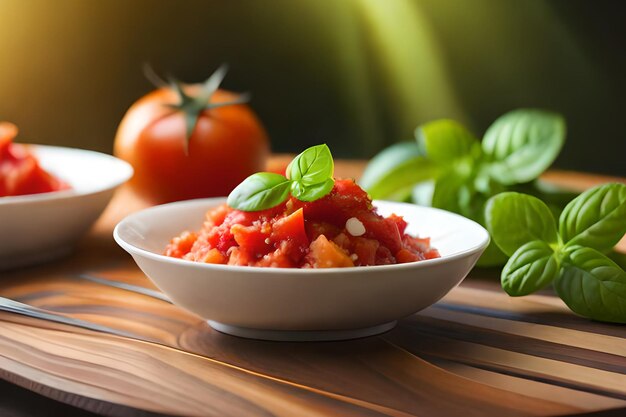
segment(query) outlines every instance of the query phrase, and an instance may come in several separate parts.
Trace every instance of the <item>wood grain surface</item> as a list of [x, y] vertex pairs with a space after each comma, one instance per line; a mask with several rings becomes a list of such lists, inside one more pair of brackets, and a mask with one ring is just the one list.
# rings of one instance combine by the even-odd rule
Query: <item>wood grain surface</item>
[[[465, 282], [432, 307], [399, 322], [398, 327], [381, 336], [343, 342], [285, 343], [248, 340], [220, 334], [209, 327], [202, 319], [161, 300], [80, 279], [82, 274], [154, 288], [128, 256], [111, 241], [112, 226], [124, 216], [146, 205], [122, 188], [96, 226], [71, 257], [51, 264], [1, 274], [0, 295], [22, 302], [131, 333], [130, 339], [0, 312], [0, 377], [52, 398], [105, 415], [268, 416], [526, 416], [567, 415], [626, 407], [626, 327], [593, 322], [573, 315], [561, 301], [549, 293], [511, 299], [499, 289], [496, 270], [475, 269]], [[549, 181], [582, 189], [610, 178], [559, 172], [552, 172]], [[363, 163], [337, 163], [338, 176], [358, 176]]]

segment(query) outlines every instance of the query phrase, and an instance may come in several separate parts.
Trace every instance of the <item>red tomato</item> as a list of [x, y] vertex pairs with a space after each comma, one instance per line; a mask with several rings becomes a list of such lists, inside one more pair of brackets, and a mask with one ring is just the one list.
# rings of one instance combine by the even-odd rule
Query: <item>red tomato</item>
[[237, 244], [241, 250], [245, 250], [252, 259], [255, 257], [259, 257], [268, 253], [272, 249], [268, 242], [269, 234], [264, 233], [255, 226], [244, 226], [237, 224], [231, 227], [231, 232]]
[[280, 242], [288, 242], [284, 247], [284, 252], [291, 256], [295, 260], [299, 259], [301, 255], [305, 253], [308, 248], [310, 243], [305, 230], [305, 224], [303, 210], [299, 209], [287, 216], [280, 218], [273, 224], [270, 239], [271, 242], [278, 246], [280, 245]]
[[376, 214], [369, 212], [363, 212], [357, 215], [357, 217], [363, 224], [367, 232], [366, 232], [365, 237], [372, 238], [378, 241], [388, 248], [389, 248], [393, 254], [402, 249], [402, 241], [397, 222], [391, 219], [382, 217]]
[[291, 197], [291, 204], [294, 209], [302, 207], [304, 211], [305, 218], [312, 220], [321, 220], [339, 227], [344, 227], [346, 221], [356, 213], [371, 210], [371, 201], [366, 192], [359, 187], [352, 179], [336, 179], [334, 189], [328, 194], [320, 199], [310, 202], [303, 202]]
[[[228, 195], [232, 189], [248, 176], [264, 169], [269, 151], [268, 138], [260, 122], [251, 109], [245, 104], [228, 105], [201, 111], [197, 116], [197, 122], [188, 140], [185, 116], [191, 113], [186, 109], [174, 109], [171, 105], [180, 105], [183, 101], [179, 92], [169, 87], [164, 87], [151, 92], [134, 103], [122, 119], [115, 138], [114, 154], [130, 163], [136, 171], [130, 183], [136, 192], [153, 203], [159, 203], [196, 198]], [[210, 94], [209, 105], [233, 101], [241, 96], [219, 89]], [[203, 87], [200, 83], [182, 87], [187, 96], [193, 98], [203, 93]]]

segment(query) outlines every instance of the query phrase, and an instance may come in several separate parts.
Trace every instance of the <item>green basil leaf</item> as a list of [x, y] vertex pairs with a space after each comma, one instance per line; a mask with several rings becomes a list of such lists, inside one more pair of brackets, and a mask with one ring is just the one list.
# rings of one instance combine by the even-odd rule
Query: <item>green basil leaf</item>
[[489, 199], [485, 208], [485, 223], [494, 241], [506, 255], [511, 256], [525, 243], [536, 240], [540, 240], [550, 244], [556, 244], [558, 240], [556, 222], [550, 210], [541, 200], [529, 195], [512, 192], [504, 192]]
[[387, 199], [410, 193], [413, 184], [434, 177], [436, 173], [436, 168], [433, 162], [423, 156], [415, 142], [403, 142], [391, 146], [378, 154], [369, 163], [358, 183], [370, 194], [373, 199]]
[[[415, 188], [413, 194], [414, 202], [419, 203], [431, 201], [433, 207], [440, 208], [458, 213], [475, 221], [481, 224], [485, 224], [484, 213], [484, 208], [488, 197], [476, 191], [472, 184], [472, 177], [454, 171], [450, 171], [438, 177], [434, 184], [434, 190], [431, 186], [432, 182], [426, 182], [421, 184]], [[499, 249], [493, 240], [492, 240], [477, 262], [478, 266], [490, 266], [503, 265], [506, 261], [508, 257]]]
[[439, 176], [435, 181], [435, 185], [432, 196], [432, 206], [465, 215], [467, 216], [474, 193], [473, 189], [468, 182], [468, 177], [460, 172], [450, 171]]
[[564, 143], [566, 130], [564, 119], [558, 114], [545, 111], [530, 109], [521, 109], [507, 113], [496, 120], [488, 129], [482, 142], [482, 148], [486, 157], [491, 163], [491, 174], [494, 179], [506, 185], [528, 182], [536, 178], [550, 166], [558, 155]]
[[561, 275], [555, 282], [554, 289], [572, 311], [582, 316], [597, 320], [609, 322], [626, 323], [626, 272], [607, 257], [594, 249], [580, 246], [573, 246], [565, 249]]
[[502, 271], [501, 278], [501, 284], [503, 289], [511, 296], [522, 296], [530, 294], [543, 288], [553, 281], [557, 276], [559, 272], [559, 266], [553, 250], [548, 243], [540, 240], [536, 240], [526, 243], [517, 249], [509, 259]]
[[416, 138], [420, 146], [424, 148], [426, 153], [429, 158], [438, 163], [451, 163], [460, 158], [468, 156], [479, 157], [481, 151], [479, 141], [463, 126], [457, 122], [447, 119], [440, 119], [425, 124], [418, 127], [415, 132]]
[[232, 208], [243, 211], [258, 211], [268, 209], [276, 206], [285, 201], [288, 197], [290, 185], [290, 181], [282, 175], [273, 173], [264, 172], [254, 174], [248, 177], [233, 190], [228, 197], [227, 204]]
[[298, 181], [294, 181], [291, 186], [291, 192], [293, 196], [299, 200], [307, 202], [313, 201], [323, 197], [330, 192], [333, 188], [334, 184], [334, 180], [332, 178], [321, 183], [310, 185], [305, 185], [301, 182]]
[[425, 206], [432, 206], [432, 202], [435, 186], [435, 180], [426, 180], [418, 183], [413, 187], [411, 195], [411, 199], [414, 204]]
[[484, 163], [480, 163], [477, 167], [474, 182], [474, 188], [479, 192], [490, 197], [498, 194], [505, 191], [512, 191], [511, 187], [503, 185], [497, 181], [493, 180], [487, 171], [488, 171]]
[[422, 157], [423, 153], [419, 149], [418, 145], [414, 142], [399, 142], [384, 149], [372, 158], [368, 163], [358, 183], [364, 188], [371, 188], [377, 183], [381, 181], [381, 177], [384, 177], [398, 165], [417, 157]]
[[559, 223], [559, 230], [564, 243], [571, 245], [580, 245], [594, 248], [602, 252], [608, 251], [623, 237], [626, 231], [626, 185], [614, 183], [595, 187], [586, 191], [569, 203], [562, 212]]
[[326, 144], [322, 144], [308, 148], [294, 158], [286, 169], [287, 177], [291, 180], [298, 181], [306, 185], [310, 185], [322, 183], [333, 177], [334, 164], [330, 150]]
[[385, 197], [371, 197], [374, 199], [385, 199], [390, 201], [394, 201], [410, 203], [412, 202], [412, 186], [408, 186], [396, 190], [390, 193]]

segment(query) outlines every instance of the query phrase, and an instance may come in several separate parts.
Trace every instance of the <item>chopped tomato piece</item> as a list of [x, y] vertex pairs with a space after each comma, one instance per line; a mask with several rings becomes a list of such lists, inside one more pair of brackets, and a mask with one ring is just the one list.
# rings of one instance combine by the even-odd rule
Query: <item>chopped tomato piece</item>
[[401, 236], [396, 222], [392, 220], [386, 219], [374, 213], [366, 212], [356, 217], [364, 224], [366, 231], [365, 236], [379, 241], [393, 253], [395, 253], [402, 248]]
[[244, 226], [236, 224], [231, 227], [231, 232], [235, 241], [240, 248], [245, 250], [252, 257], [260, 257], [268, 253], [272, 248], [269, 243], [269, 234], [265, 234], [256, 226]]
[[236, 241], [229, 225], [227, 224], [222, 224], [219, 229], [217, 229], [213, 239], [216, 239], [215, 246], [217, 248], [224, 253], [225, 253], [231, 248], [237, 245]]
[[310, 241], [314, 241], [317, 237], [321, 235], [325, 235], [329, 239], [333, 239], [341, 232], [341, 228], [329, 223], [323, 222], [305, 221], [305, 226], [308, 237]]
[[324, 235], [320, 235], [316, 240], [311, 243], [310, 248], [310, 252], [307, 257], [310, 264], [313, 268], [323, 268], [342, 267], [355, 266], [352, 260], [344, 250], [331, 241], [328, 241]]
[[311, 202], [302, 202], [292, 197], [291, 204], [297, 208], [302, 207], [304, 211], [304, 215], [306, 219], [315, 220], [320, 220], [342, 228], [345, 226], [345, 222], [357, 212], [372, 210], [371, 201], [367, 193], [363, 190], [352, 180], [336, 180], [334, 188], [329, 194], [322, 198]]
[[395, 257], [398, 263], [405, 263], [418, 261], [423, 259], [417, 254], [406, 249], [401, 249], [396, 253]]
[[403, 242], [404, 246], [411, 249], [416, 252], [425, 252], [429, 250], [430, 246], [430, 238], [421, 238], [413, 237], [405, 235]]
[[226, 264], [228, 260], [228, 258], [218, 250], [214, 248], [210, 249], [202, 259], [198, 260], [205, 263], [218, 264]]
[[364, 266], [369, 265], [376, 265], [376, 254], [380, 244], [377, 240], [364, 238], [360, 237], [355, 237], [354, 242], [353, 251], [357, 258], [357, 263]]
[[352, 248], [352, 241], [348, 234], [341, 232], [343, 233], [339, 233], [336, 237], [331, 240], [340, 247], [348, 252], [351, 252]]
[[270, 241], [277, 242], [291, 240], [298, 246], [308, 247], [309, 241], [305, 229], [304, 217], [302, 209], [298, 209], [293, 213], [285, 217], [279, 218], [273, 225]]
[[209, 229], [215, 226], [218, 226], [224, 223], [225, 219], [229, 212], [227, 205], [221, 205], [212, 210], [207, 211], [205, 218], [204, 228]]
[[232, 247], [228, 252], [229, 256], [228, 265], [248, 266], [252, 265], [251, 260], [247, 251], [242, 250], [238, 247]]
[[291, 257], [293, 260], [297, 261], [302, 258], [309, 246], [309, 240], [305, 230], [304, 218], [302, 209], [299, 209], [287, 216], [280, 218], [273, 224], [271, 233], [270, 242], [276, 246], [284, 241], [283, 250], [284, 254]]
[[376, 255], [376, 265], [385, 265], [397, 263], [391, 252], [387, 247], [381, 245], [377, 250]]
[[390, 221], [392, 221], [397, 225], [398, 229], [400, 235], [404, 235], [407, 225], [407, 223], [402, 216], [398, 216], [398, 215], [392, 213], [387, 219]]
[[288, 254], [289, 251], [286, 247], [287, 242], [282, 242], [281, 247], [273, 252], [266, 255], [260, 260], [257, 262], [256, 266], [265, 267], [290, 268], [297, 266], [292, 259]]
[[181, 258], [190, 251], [192, 247], [197, 239], [197, 235], [194, 233], [186, 231], [184, 232], [178, 237], [173, 238], [169, 244], [166, 249], [166, 255], [177, 258]]

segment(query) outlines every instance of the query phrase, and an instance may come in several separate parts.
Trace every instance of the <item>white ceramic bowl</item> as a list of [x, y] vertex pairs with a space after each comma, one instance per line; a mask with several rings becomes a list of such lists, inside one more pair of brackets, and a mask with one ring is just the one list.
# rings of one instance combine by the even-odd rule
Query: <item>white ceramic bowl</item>
[[480, 225], [461, 216], [441, 210], [402, 203], [375, 201], [380, 213], [386, 215], [397, 213], [408, 221], [408, 234], [432, 237], [432, 245], [440, 251], [442, 258], [400, 265], [322, 269], [284, 269], [204, 264], [163, 256], [163, 252], [170, 239], [185, 230], [199, 230], [208, 209], [226, 201], [221, 198], [185, 201], [153, 207], [130, 215], [118, 224], [114, 231], [115, 240], [131, 255], [142, 270], [176, 304], [208, 320], [212, 327], [222, 332], [244, 337], [272, 340], [334, 340], [361, 337], [383, 332], [393, 327], [396, 320], [412, 314], [436, 302], [464, 279], [490, 241], [488, 232]]
[[116, 187], [128, 180], [132, 175], [133, 170], [127, 163], [106, 154], [76, 149], [38, 145], [29, 145], [29, 150], [35, 155], [44, 169], [59, 178], [70, 184], [73, 189], [54, 192], [22, 196], [0, 197], [0, 270], [4, 270], [38, 263], [54, 259], [69, 253], [80, 237], [86, 232], [99, 216], [110, 200]]

